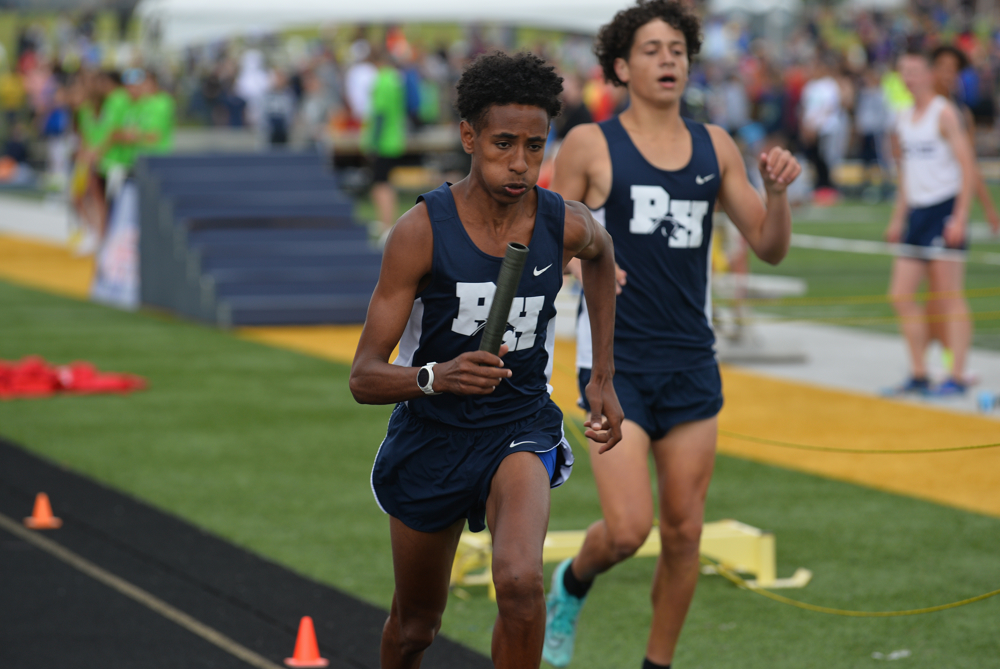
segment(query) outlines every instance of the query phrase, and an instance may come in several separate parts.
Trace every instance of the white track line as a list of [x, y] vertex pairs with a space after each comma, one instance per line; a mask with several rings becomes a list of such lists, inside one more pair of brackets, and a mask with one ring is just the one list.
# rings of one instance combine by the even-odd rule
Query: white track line
[[0, 527], [109, 587], [143, 605], [241, 660], [259, 669], [283, 669], [265, 658], [144, 590], [107, 571], [65, 547], [37, 533], [25, 528], [19, 523], [0, 512]]
[[791, 247], [799, 248], [876, 255], [919, 257], [938, 260], [964, 260], [971, 263], [995, 265], [1000, 265], [1000, 253], [982, 252], [971, 251], [967, 252], [915, 246], [904, 244], [892, 244], [884, 242], [800, 234], [791, 234]]

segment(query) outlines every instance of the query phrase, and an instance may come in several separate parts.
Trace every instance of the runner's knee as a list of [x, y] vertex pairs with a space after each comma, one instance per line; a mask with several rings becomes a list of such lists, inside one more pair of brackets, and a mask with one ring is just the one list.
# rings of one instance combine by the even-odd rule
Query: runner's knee
[[392, 625], [395, 621], [396, 629], [396, 640], [402, 655], [406, 656], [421, 652], [430, 646], [434, 640], [441, 626], [442, 617], [440, 613], [430, 612], [420, 612], [403, 616], [397, 615], [394, 622], [391, 617], [388, 624]]
[[652, 521], [648, 522], [640, 522], [608, 528], [608, 534], [614, 558], [618, 561], [624, 560], [635, 554], [644, 543], [648, 537], [652, 527]]
[[963, 296], [953, 297], [955, 296], [942, 300], [941, 301], [941, 306], [938, 311], [955, 316], [961, 316], [967, 314], [969, 311], [968, 305]]
[[535, 565], [533, 561], [520, 559], [500, 560], [494, 554], [493, 577], [496, 590], [498, 607], [502, 614], [513, 616], [520, 619], [529, 619], [540, 610], [544, 610], [544, 593], [543, 574], [540, 563]]
[[888, 292], [889, 299], [893, 307], [897, 310], [904, 309], [915, 304], [915, 296], [912, 291], [892, 286]]
[[666, 518], [661, 520], [660, 528], [662, 552], [673, 554], [698, 553], [703, 524], [700, 518], [691, 519], [687, 518]]

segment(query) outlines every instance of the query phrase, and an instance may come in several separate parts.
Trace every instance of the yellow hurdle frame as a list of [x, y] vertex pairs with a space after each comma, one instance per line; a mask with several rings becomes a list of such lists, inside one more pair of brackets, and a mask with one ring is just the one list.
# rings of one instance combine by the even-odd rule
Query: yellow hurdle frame
[[[800, 567], [791, 578], [778, 579], [776, 573], [776, 554], [774, 534], [734, 520], [723, 520], [704, 524], [700, 546], [701, 554], [736, 572], [755, 575], [755, 580], [747, 581], [748, 585], [772, 589], [805, 587], [812, 578], [812, 572]], [[488, 533], [473, 533], [466, 531], [461, 536], [451, 573], [451, 587], [486, 586], [490, 599], [495, 600], [496, 594], [491, 572], [492, 558], [492, 542]], [[552, 531], [547, 534], [543, 547], [543, 563], [560, 562], [577, 554], [582, 546], [586, 531]], [[660, 533], [654, 529], [634, 557], [657, 557], [660, 552]], [[716, 573], [711, 567], [704, 567], [702, 573]]]

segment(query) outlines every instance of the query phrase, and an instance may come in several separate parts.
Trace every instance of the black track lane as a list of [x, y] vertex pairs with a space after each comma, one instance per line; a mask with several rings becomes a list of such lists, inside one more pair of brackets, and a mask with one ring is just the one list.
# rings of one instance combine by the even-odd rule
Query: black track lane
[[0, 608], [0, 664], [18, 669], [60, 667], [97, 668], [108, 667], [176, 667], [242, 669], [246, 664], [131, 599], [112, 590], [49, 554], [0, 530], [0, 570], [3, 574], [4, 605]]
[[[387, 612], [338, 590], [306, 578], [132, 498], [42, 459], [0, 438], [0, 512], [18, 521], [30, 513], [36, 492], [47, 492], [64, 527], [44, 535], [106, 570], [139, 587], [278, 665], [292, 653], [298, 622], [303, 615], [313, 616], [321, 652], [333, 669], [378, 669], [378, 643]], [[112, 669], [138, 667], [248, 667], [243, 661], [0, 528], [0, 666], [21, 669], [55, 666]], [[427, 669], [487, 669], [493, 666], [488, 658], [439, 635], [422, 664]]]

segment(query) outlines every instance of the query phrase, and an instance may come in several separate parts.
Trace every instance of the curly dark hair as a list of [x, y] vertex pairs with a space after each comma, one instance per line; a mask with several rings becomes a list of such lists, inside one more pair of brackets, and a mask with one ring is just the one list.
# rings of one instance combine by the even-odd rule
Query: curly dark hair
[[562, 78], [556, 74], [554, 67], [547, 65], [544, 60], [530, 53], [521, 53], [510, 55], [498, 51], [478, 57], [465, 71], [458, 82], [456, 108], [462, 119], [467, 120], [478, 132], [488, 110], [495, 105], [517, 104], [535, 106], [545, 110], [550, 119], [557, 117], [563, 107], [559, 97], [562, 92]]
[[969, 67], [970, 63], [968, 56], [962, 51], [950, 44], [938, 46], [930, 53], [929, 60], [932, 64], [936, 63], [942, 56], [949, 55], [956, 59], [958, 70], [961, 71]]
[[702, 43], [699, 18], [680, 0], [638, 0], [636, 4], [618, 12], [610, 23], [600, 28], [594, 48], [594, 52], [602, 67], [605, 79], [617, 87], [626, 85], [618, 77], [613, 68], [616, 58], [628, 59], [637, 30], [654, 19], [660, 19], [685, 35], [687, 54], [689, 59], [698, 54]]

